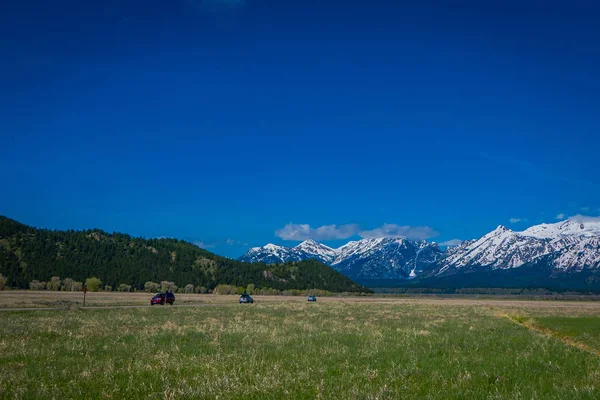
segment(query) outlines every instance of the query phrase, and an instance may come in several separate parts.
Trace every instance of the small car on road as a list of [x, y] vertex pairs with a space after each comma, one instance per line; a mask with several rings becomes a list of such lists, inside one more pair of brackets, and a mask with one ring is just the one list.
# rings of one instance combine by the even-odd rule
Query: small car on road
[[317, 301], [316, 296], [312, 295], [311, 295], [309, 296], [308, 297], [308, 302], [315, 302]]
[[159, 304], [163, 305], [166, 303], [173, 305], [175, 298], [174, 294], [168, 291], [163, 293], [158, 293], [153, 296], [150, 301], [151, 306], [152, 305]]
[[253, 304], [253, 299], [250, 295], [246, 294], [242, 294], [239, 299], [239, 303], [242, 304]]

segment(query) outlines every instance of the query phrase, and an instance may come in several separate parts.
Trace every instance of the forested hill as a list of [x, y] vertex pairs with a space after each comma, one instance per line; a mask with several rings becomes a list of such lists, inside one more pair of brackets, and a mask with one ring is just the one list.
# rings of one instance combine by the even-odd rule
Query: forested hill
[[290, 289], [320, 289], [336, 292], [370, 292], [333, 269], [315, 260], [268, 265], [262, 263], [250, 264], [219, 256], [184, 241], [173, 239], [153, 239], [135, 238], [125, 234], [114, 233], [110, 234], [100, 230], [73, 231], [56, 231], [34, 228], [0, 215], [0, 274], [7, 278], [6, 286], [27, 288], [32, 280], [46, 281], [55, 276], [82, 281], [89, 277], [99, 277], [104, 284], [114, 287], [124, 283], [142, 290], [146, 281], [159, 282], [165, 280], [174, 282], [180, 286], [191, 284], [211, 289], [220, 284], [243, 286], [253, 284], [257, 287], [283, 290]]

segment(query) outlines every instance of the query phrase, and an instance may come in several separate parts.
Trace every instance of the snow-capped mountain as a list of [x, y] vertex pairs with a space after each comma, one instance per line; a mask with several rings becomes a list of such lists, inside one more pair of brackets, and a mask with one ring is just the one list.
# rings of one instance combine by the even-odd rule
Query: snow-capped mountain
[[335, 258], [337, 254], [335, 250], [325, 245], [318, 243], [311, 239], [308, 239], [292, 249], [305, 253], [313, 257], [309, 258], [316, 258], [320, 260], [326, 264], [332, 263]]
[[239, 258], [240, 261], [251, 262], [261, 262], [269, 264], [286, 262], [291, 261], [300, 261], [308, 259], [316, 259], [328, 265], [333, 261], [336, 255], [335, 250], [325, 245], [321, 244], [309, 239], [294, 247], [290, 247], [280, 246], [272, 244], [268, 244], [262, 247], [256, 247], [252, 248], [245, 254]]
[[[240, 260], [250, 262], [262, 262], [269, 263], [317, 259], [353, 279], [361, 280], [404, 279], [453, 276], [459, 277], [466, 273], [497, 271], [518, 272], [521, 276], [528, 273], [526, 267], [535, 266], [538, 278], [541, 270], [545, 276], [552, 277], [584, 271], [600, 278], [600, 218], [577, 216], [558, 223], [537, 225], [520, 232], [500, 226], [478, 239], [466, 241], [457, 246], [441, 251], [437, 244], [424, 241], [413, 241], [401, 238], [377, 238], [352, 241], [336, 249], [308, 240], [295, 247], [285, 247], [271, 244], [250, 249]], [[493, 286], [495, 282], [489, 282], [489, 286]]]
[[261, 262], [270, 263], [302, 260], [307, 259], [317, 259], [350, 277], [354, 279], [403, 279], [416, 277], [420, 273], [431, 270], [442, 256], [442, 252], [436, 244], [424, 241], [416, 242], [400, 238], [376, 238], [349, 242], [336, 250], [312, 240], [308, 240], [295, 247], [286, 247], [269, 244], [263, 247], [252, 248], [238, 260], [249, 262]]
[[301, 261], [307, 258], [305, 254], [294, 250], [293, 248], [271, 244], [270, 243], [262, 247], [253, 247], [245, 254], [239, 258], [240, 261], [251, 262], [253, 263], [258, 262], [269, 264], [280, 263], [290, 261]]
[[337, 249], [338, 255], [331, 265], [335, 269], [352, 278], [361, 280], [370, 279], [403, 279], [412, 278], [435, 267], [437, 260], [441, 258], [443, 253], [436, 244], [423, 241], [416, 242], [401, 238], [378, 238], [374, 239], [366, 239], [351, 242]]
[[545, 257], [552, 258], [552, 268], [565, 272], [576, 272], [585, 269], [600, 269], [600, 220], [578, 216], [562, 222], [551, 224], [544, 224], [533, 226], [521, 232], [516, 232], [501, 226], [477, 240], [463, 243], [445, 257], [436, 275], [457, 273], [462, 270], [475, 269], [484, 267], [490, 269], [502, 269], [517, 268]]
[[567, 236], [580, 237], [596, 237], [600, 236], [600, 218], [593, 218], [581, 216], [575, 216], [565, 221], [552, 224], [542, 224], [533, 226], [520, 233], [525, 236], [529, 236], [539, 238], [547, 238], [554, 239]]

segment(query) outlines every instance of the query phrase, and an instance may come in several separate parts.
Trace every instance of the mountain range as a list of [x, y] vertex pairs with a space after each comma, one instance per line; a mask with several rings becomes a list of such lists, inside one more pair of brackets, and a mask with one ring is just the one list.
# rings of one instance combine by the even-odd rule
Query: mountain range
[[453, 282], [472, 279], [476, 276], [489, 276], [489, 282], [485, 282], [485, 277], [478, 280], [487, 286], [495, 286], [494, 275], [502, 276], [503, 286], [510, 286], [512, 275], [521, 286], [552, 283], [560, 286], [560, 280], [569, 275], [568, 281], [582, 287], [587, 287], [591, 284], [600, 286], [600, 218], [576, 216], [564, 221], [551, 224], [536, 225], [519, 232], [500, 226], [478, 239], [465, 241], [459, 245], [442, 250], [435, 242], [414, 241], [403, 238], [380, 238], [352, 241], [338, 248], [334, 249], [309, 239], [294, 247], [288, 247], [271, 244], [251, 249], [238, 260], [249, 262], [279, 263], [291, 260], [317, 259], [358, 282], [390, 280], [447, 281], [452, 277]]

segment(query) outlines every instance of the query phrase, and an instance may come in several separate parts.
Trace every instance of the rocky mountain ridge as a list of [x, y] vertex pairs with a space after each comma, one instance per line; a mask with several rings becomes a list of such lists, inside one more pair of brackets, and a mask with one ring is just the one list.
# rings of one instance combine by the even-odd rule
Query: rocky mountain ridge
[[548, 267], [548, 274], [575, 273], [585, 270], [600, 274], [600, 218], [576, 216], [564, 221], [552, 224], [540, 224], [519, 232], [500, 226], [478, 239], [463, 242], [459, 245], [442, 251], [436, 243], [424, 241], [413, 241], [403, 238], [376, 238], [353, 241], [335, 249], [309, 239], [294, 247], [277, 246], [272, 244], [251, 249], [244, 256], [240, 257], [240, 261], [274, 263], [315, 258], [351, 278], [360, 280], [424, 278], [474, 272], [514, 269], [533, 264], [539, 265], [542, 259]]

